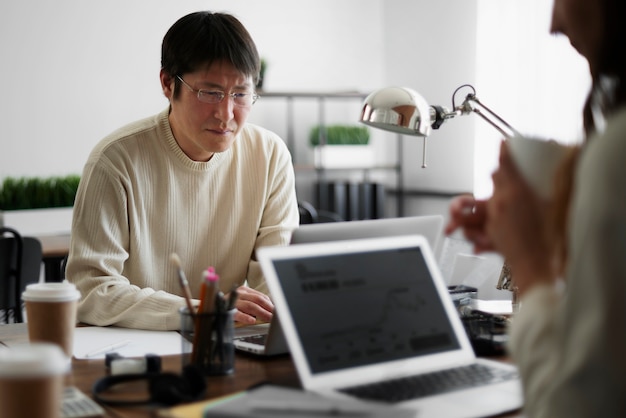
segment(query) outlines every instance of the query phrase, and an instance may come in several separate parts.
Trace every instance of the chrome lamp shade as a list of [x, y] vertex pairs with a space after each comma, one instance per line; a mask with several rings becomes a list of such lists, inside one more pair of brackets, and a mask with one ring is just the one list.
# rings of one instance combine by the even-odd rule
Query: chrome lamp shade
[[431, 117], [431, 108], [423, 97], [410, 88], [388, 87], [372, 93], [365, 99], [359, 121], [375, 128], [407, 135], [426, 137], [430, 134], [432, 122]]

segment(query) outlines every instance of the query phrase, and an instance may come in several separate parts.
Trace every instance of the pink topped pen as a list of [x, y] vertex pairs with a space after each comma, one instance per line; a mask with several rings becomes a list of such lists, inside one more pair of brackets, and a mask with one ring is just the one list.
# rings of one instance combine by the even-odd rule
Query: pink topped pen
[[205, 313], [210, 313], [214, 312], [215, 308], [215, 303], [216, 295], [218, 291], [218, 285], [219, 275], [215, 272], [215, 268], [213, 266], [209, 266], [203, 275], [203, 284], [202, 282], [203, 289], [202, 293], [203, 297], [200, 304], [200, 312]]

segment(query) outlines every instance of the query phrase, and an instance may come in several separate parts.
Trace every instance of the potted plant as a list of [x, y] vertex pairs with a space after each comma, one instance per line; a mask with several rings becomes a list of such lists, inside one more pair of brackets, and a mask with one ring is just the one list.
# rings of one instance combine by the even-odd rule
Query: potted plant
[[32, 229], [42, 233], [64, 231], [69, 231], [74, 200], [80, 179], [79, 175], [70, 175], [66, 176], [54, 176], [45, 178], [37, 177], [6, 177], [0, 185], [0, 226], [4, 225], [13, 227], [22, 232], [28, 232]]
[[265, 58], [261, 58], [260, 61], [260, 69], [258, 83], [257, 81], [256, 88], [260, 92], [263, 88], [263, 84], [265, 75], [267, 68], [267, 62]]
[[346, 125], [334, 124], [336, 125], [317, 125], [312, 128], [309, 135], [309, 142], [314, 148], [314, 163], [317, 168], [344, 168], [369, 167], [373, 165], [374, 159], [373, 151], [369, 145], [370, 139], [370, 133], [368, 128], [364, 126]]

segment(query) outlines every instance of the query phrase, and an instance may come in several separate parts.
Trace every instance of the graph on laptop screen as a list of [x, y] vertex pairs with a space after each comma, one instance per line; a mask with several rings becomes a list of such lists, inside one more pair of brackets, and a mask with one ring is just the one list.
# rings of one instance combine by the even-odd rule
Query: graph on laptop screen
[[459, 345], [431, 277], [420, 249], [416, 248], [381, 250], [338, 255], [327, 255], [293, 259], [274, 260], [274, 266], [288, 301], [298, 301], [289, 306], [307, 358], [313, 373], [337, 370], [361, 365], [400, 359], [457, 349]]

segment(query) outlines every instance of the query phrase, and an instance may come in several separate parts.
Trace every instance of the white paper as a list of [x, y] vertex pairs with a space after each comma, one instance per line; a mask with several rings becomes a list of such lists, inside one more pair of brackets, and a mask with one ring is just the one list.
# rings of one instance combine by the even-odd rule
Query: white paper
[[512, 300], [483, 300], [477, 299], [474, 308], [479, 311], [489, 313], [496, 315], [512, 315], [513, 311], [512, 308]]
[[125, 343], [122, 347], [116, 348], [110, 352], [116, 352], [125, 357], [142, 357], [147, 354], [164, 355], [173, 355], [182, 353], [181, 335], [175, 331], [152, 331], [113, 327], [79, 327], [75, 329], [73, 353], [77, 359], [101, 359], [105, 357], [106, 351], [93, 356], [88, 356], [88, 354], [121, 342]]
[[448, 285], [454, 285], [461, 284], [461, 282], [457, 283], [453, 283], [454, 266], [456, 262], [457, 254], [472, 254], [473, 248], [472, 244], [464, 239], [451, 236], [447, 236], [442, 240], [441, 249], [441, 253], [439, 257], [439, 266], [445, 282]]
[[455, 256], [450, 285], [457, 285], [462, 284], [468, 286], [477, 288], [478, 292], [478, 298], [485, 300], [510, 300], [512, 296], [512, 291], [496, 289], [496, 285], [502, 269], [503, 261], [499, 255], [491, 254], [477, 255], [460, 253]]
[[478, 288], [482, 286], [485, 280], [489, 278], [485, 273], [484, 269], [486, 258], [481, 256], [460, 253], [455, 256], [452, 272], [450, 279], [450, 285], [464, 285]]

